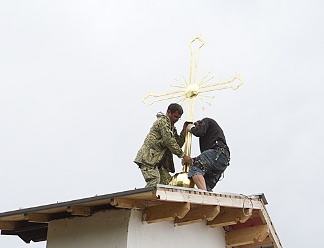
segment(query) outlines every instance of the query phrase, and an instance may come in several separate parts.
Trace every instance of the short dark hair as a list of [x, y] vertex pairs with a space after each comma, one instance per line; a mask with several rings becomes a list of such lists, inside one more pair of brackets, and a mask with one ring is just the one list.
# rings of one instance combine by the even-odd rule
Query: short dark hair
[[176, 103], [173, 103], [169, 105], [167, 111], [169, 111], [170, 109], [172, 115], [174, 113], [177, 112], [181, 115], [183, 114], [183, 110], [182, 106]]

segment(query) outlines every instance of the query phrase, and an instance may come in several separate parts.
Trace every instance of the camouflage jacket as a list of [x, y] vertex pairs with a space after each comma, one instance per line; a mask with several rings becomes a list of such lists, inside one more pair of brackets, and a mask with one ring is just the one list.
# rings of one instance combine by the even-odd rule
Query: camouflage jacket
[[154, 123], [144, 141], [142, 146], [138, 152], [134, 162], [139, 165], [143, 163], [154, 166], [163, 166], [167, 171], [171, 172], [175, 172], [172, 153], [181, 158], [184, 154], [181, 148], [185, 141], [185, 136], [182, 131], [179, 136], [176, 129], [173, 125], [172, 127], [169, 117], [160, 112], [157, 115], [157, 119]]

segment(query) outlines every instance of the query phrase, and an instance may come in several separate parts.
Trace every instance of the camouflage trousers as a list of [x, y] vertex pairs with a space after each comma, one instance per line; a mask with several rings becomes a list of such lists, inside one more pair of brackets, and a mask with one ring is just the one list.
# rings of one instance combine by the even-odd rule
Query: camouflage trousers
[[143, 176], [146, 182], [147, 183], [145, 187], [155, 187], [157, 184], [161, 184], [168, 185], [171, 180], [171, 176], [167, 170], [162, 167], [160, 168], [154, 167], [150, 165], [143, 164], [142, 163], [140, 168]]

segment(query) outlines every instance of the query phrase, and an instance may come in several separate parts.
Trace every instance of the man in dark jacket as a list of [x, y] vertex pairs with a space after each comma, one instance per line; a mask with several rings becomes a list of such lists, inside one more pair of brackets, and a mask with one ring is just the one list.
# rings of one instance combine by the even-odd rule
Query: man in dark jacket
[[188, 177], [192, 179], [199, 189], [211, 191], [219, 180], [221, 176], [229, 164], [230, 158], [230, 152], [228, 147], [226, 141], [223, 131], [216, 121], [210, 118], [206, 118], [188, 125], [188, 131], [192, 133], [194, 136], [199, 137], [200, 148], [201, 154], [193, 159], [188, 173]]

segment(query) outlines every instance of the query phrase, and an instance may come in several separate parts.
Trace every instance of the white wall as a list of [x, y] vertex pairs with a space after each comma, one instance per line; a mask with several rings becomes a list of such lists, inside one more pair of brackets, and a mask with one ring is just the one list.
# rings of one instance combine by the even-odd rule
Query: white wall
[[129, 210], [119, 209], [121, 210], [111, 210], [96, 213], [89, 217], [77, 217], [69, 219], [56, 220], [49, 222], [47, 242], [47, 248], [109, 248], [127, 248], [127, 229], [131, 211]]
[[173, 221], [161, 222], [160, 223], [146, 224], [141, 222], [142, 215], [141, 211], [132, 210], [132, 212], [128, 229], [128, 233], [127, 248], [166, 248], [164, 247], [173, 248], [180, 248], [178, 247], [194, 248], [200, 247], [207, 248], [225, 248], [225, 232], [221, 227], [215, 228], [211, 228], [207, 226], [205, 221], [199, 223], [181, 226], [174, 226]]
[[223, 228], [211, 228], [207, 227], [205, 222], [182, 226], [174, 226], [173, 221], [169, 221], [151, 224], [142, 223], [142, 212], [138, 210], [133, 210], [115, 209], [96, 213], [89, 217], [80, 217], [51, 221], [48, 228], [47, 248], [153, 248], [176, 248], [180, 247], [193, 248], [201, 247], [206, 248], [225, 248], [225, 234]]

